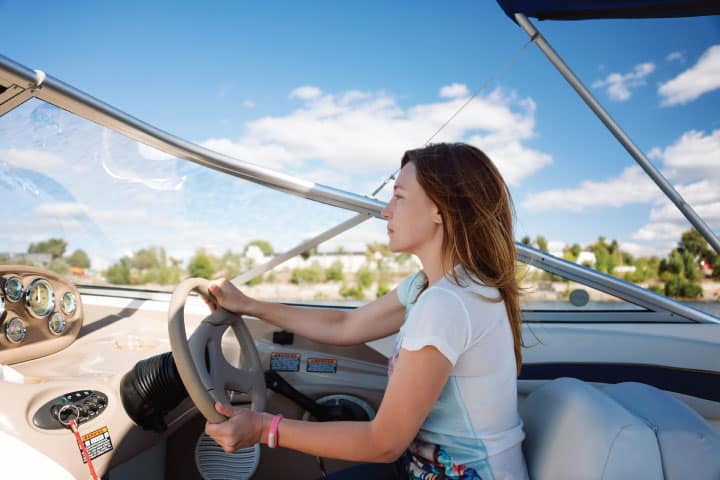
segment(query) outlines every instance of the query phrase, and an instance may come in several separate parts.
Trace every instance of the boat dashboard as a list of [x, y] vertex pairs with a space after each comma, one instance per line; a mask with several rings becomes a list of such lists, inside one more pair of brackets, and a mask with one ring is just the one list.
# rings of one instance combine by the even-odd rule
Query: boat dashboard
[[[62, 421], [69, 416], [79, 417], [79, 431], [98, 474], [118, 479], [123, 466], [161, 445], [163, 450], [173, 448], [177, 451], [160, 454], [158, 476], [170, 477], [179, 463], [172, 465], [164, 459], [181, 455], [191, 463], [183, 468], [196, 473], [172, 478], [199, 478], [192, 464], [192, 449], [205, 424], [190, 399], [186, 397], [164, 415], [164, 431], [155, 431], [138, 426], [125, 409], [122, 391], [123, 378], [140, 362], [169, 352], [168, 325], [169, 293], [166, 299], [125, 298], [100, 294], [93, 289], [93, 294], [82, 293], [76, 286], [52, 272], [25, 266], [4, 266], [0, 272], [3, 303], [0, 355], [2, 370], [0, 389], [4, 400], [0, 413], [0, 450], [13, 453], [4, 462], [14, 478], [31, 467], [33, 474], [50, 478], [84, 478], [88, 476], [88, 468], [73, 435]], [[297, 336], [278, 336], [276, 328], [257, 319], [246, 317], [245, 322], [256, 344], [264, 370], [278, 374], [305, 395], [315, 398], [343, 394], [374, 410], [379, 405], [387, 380], [384, 356], [367, 346], [341, 347], [319, 345]], [[201, 297], [192, 295], [185, 304], [185, 324], [189, 336], [209, 313]], [[268, 390], [267, 408], [297, 418], [307, 417], [307, 410]], [[231, 365], [239, 365], [242, 357], [241, 346], [229, 328], [222, 340], [223, 354]], [[177, 439], [190, 423], [194, 425], [189, 440], [179, 444]], [[261, 469], [273, 469], [273, 462], [262, 462]], [[232, 396], [233, 402], [243, 403], [243, 394]]]

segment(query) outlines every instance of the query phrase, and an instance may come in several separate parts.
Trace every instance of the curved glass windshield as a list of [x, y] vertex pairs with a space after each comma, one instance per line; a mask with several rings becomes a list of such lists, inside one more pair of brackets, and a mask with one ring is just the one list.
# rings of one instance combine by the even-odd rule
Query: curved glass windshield
[[[32, 99], [0, 118], [0, 195], [3, 199], [0, 262], [7, 264], [33, 264], [61, 273], [77, 283], [87, 285], [110, 285], [157, 290], [170, 290], [185, 276], [232, 278], [311, 237], [353, 216], [352, 212], [289, 195], [170, 156], [44, 102]], [[257, 296], [290, 300], [369, 299], [386, 290], [396, 277], [415, 268], [407, 257], [388, 265], [389, 252], [371, 240], [385, 238], [384, 222], [372, 221], [361, 226], [369, 241], [360, 242], [350, 234], [340, 238], [341, 242], [308, 252], [249, 282]]]

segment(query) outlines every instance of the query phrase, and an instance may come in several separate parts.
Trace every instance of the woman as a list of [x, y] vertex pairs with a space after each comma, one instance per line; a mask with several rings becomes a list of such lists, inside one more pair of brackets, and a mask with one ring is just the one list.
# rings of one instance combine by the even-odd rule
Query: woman
[[372, 463], [333, 474], [328, 478], [404, 478], [521, 479], [528, 478], [520, 446], [524, 436], [517, 410], [516, 378], [521, 366], [521, 335], [513, 225], [513, 209], [508, 189], [495, 166], [482, 151], [466, 144], [438, 144], [404, 153], [392, 200], [381, 213], [388, 222], [389, 248], [394, 252], [414, 253], [422, 263], [423, 270], [405, 279], [393, 292], [354, 311], [300, 308], [259, 301], [247, 297], [226, 280], [213, 283], [209, 290], [219, 304], [231, 311], [252, 315], [317, 342], [344, 345], [358, 344], [398, 333], [396, 350], [390, 361], [388, 386], [376, 416], [371, 422], [304, 422], [217, 404], [216, 410], [230, 419], [220, 424], [208, 424], [205, 431], [229, 452], [259, 442], [269, 442], [317, 456]]

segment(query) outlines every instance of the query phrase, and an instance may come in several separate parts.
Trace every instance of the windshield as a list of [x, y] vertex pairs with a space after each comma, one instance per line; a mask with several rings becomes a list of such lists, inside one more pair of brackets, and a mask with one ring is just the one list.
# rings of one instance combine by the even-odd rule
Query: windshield
[[[155, 290], [171, 290], [179, 280], [189, 275], [211, 278], [223, 275], [230, 278], [355, 215], [351, 212], [279, 192], [167, 155], [42, 101], [33, 99], [0, 118], [0, 194], [5, 201], [0, 262], [41, 265], [67, 276], [78, 284], [127, 286]], [[281, 272], [253, 280], [255, 284], [279, 277], [291, 286], [316, 278], [320, 269], [322, 278], [338, 276], [336, 261], [346, 265], [350, 260], [340, 257], [307, 262], [308, 253], [284, 265]], [[261, 295], [289, 299], [307, 299], [308, 294], [292, 289], [265, 288]], [[334, 253], [360, 254], [365, 264], [367, 246], [345, 235], [345, 247]], [[379, 238], [385, 234], [383, 222], [377, 221], [363, 229]], [[311, 297], [323, 298], [324, 294], [314, 292]]]
[[[234, 277], [264, 263], [309, 238], [356, 215], [351, 212], [279, 192], [168, 155], [35, 98], [0, 118], [0, 191], [11, 207], [3, 209], [1, 263], [38, 265], [60, 273], [79, 285], [96, 285], [169, 292], [181, 280], [189, 276], [209, 278]], [[387, 247], [384, 221], [372, 219], [333, 239], [309, 250], [250, 280], [246, 287], [252, 296], [271, 300], [361, 303], [384, 295], [407, 275], [421, 268], [414, 256], [392, 254]], [[712, 302], [717, 289], [703, 256], [708, 247], [690, 231], [666, 258], [634, 256], [603, 236], [588, 245], [552, 245], [542, 235], [521, 237], [521, 242], [571, 261], [638, 284], [664, 295], [683, 298], [689, 302], [703, 298], [712, 301], [693, 305], [714, 314], [720, 313], [717, 302]], [[520, 271], [525, 310], [642, 310], [637, 306], [531, 267]], [[361, 179], [370, 191], [381, 182], [367, 179]], [[527, 217], [520, 217], [520, 234], [528, 224]], [[383, 189], [378, 198], [387, 200], [390, 188]], [[513, 171], [505, 172], [513, 189]]]

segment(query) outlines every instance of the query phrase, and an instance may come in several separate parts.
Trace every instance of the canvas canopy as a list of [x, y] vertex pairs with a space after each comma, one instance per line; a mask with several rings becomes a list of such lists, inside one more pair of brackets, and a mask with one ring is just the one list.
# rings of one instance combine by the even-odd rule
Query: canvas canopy
[[649, 18], [699, 16], [720, 14], [720, 0], [564, 0], [496, 0], [510, 18], [514, 20], [514, 14], [519, 13], [542, 20], [577, 20], [599, 18]]

